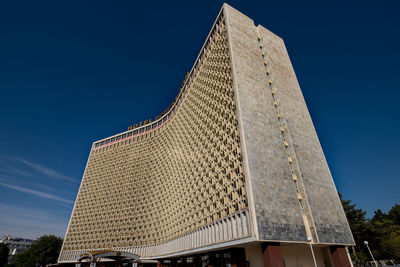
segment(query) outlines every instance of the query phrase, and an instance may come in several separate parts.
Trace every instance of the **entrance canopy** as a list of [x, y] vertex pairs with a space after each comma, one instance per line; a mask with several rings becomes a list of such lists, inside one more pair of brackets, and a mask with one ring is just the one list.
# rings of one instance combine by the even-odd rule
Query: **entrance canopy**
[[85, 261], [94, 262], [98, 262], [102, 259], [110, 259], [119, 262], [133, 262], [138, 260], [139, 259], [139, 255], [127, 252], [121, 251], [105, 250], [103, 251], [96, 251], [86, 252], [80, 255], [76, 258], [76, 262], [81, 262]]

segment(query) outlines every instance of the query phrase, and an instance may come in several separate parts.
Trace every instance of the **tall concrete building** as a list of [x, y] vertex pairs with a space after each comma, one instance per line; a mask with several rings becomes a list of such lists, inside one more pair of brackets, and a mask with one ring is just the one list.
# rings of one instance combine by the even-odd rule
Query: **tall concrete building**
[[255, 26], [252, 20], [228, 5], [224, 4], [191, 70], [186, 77], [178, 95], [169, 108], [155, 120], [131, 127], [127, 131], [93, 143], [59, 259], [59, 263], [104, 262], [109, 259], [142, 262], [153, 260], [164, 266], [247, 266], [293, 266], [351, 266], [345, 248], [354, 244], [353, 238], [304, 99], [282, 39], [262, 26]]

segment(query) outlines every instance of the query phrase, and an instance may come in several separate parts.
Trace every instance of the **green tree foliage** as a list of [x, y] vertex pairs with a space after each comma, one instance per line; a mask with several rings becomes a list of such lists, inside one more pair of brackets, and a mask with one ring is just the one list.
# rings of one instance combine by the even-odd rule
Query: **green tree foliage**
[[396, 206], [395, 204], [389, 212], [388, 215], [389, 219], [393, 221], [395, 224], [400, 225], [400, 205], [398, 204], [396, 204]]
[[0, 267], [2, 267], [7, 264], [8, 260], [8, 257], [9, 249], [4, 243], [0, 243]]
[[339, 192], [339, 196], [341, 200], [342, 204], [344, 210], [352, 232], [356, 243], [357, 245], [362, 243], [364, 241], [363, 239], [367, 220], [366, 217], [366, 212], [365, 212], [361, 209], [356, 209], [356, 204], [351, 204], [351, 200], [344, 200], [343, 201], [342, 196]]
[[382, 218], [379, 214], [375, 213], [374, 217], [371, 220], [372, 227], [376, 236], [379, 246], [374, 250], [378, 257], [383, 258], [393, 258], [400, 262], [400, 205], [396, 204], [392, 208], [386, 215], [384, 212]]
[[53, 235], [45, 235], [36, 240], [29, 249], [24, 252], [15, 255], [15, 266], [18, 267], [44, 266], [51, 263], [56, 263], [62, 244], [62, 239]]
[[369, 260], [363, 249], [363, 241], [366, 240], [367, 233], [366, 228], [367, 230], [367, 224], [366, 213], [361, 209], [356, 209], [356, 204], [351, 204], [351, 200], [343, 200], [342, 196], [339, 192], [339, 196], [348, 221], [355, 241], [356, 246], [353, 251], [355, 252], [351, 254], [353, 260], [359, 263], [364, 263]]
[[371, 260], [369, 253], [363, 242], [368, 240], [371, 251], [377, 260], [391, 260], [393, 259], [400, 262], [400, 205], [396, 204], [392, 208], [388, 213], [384, 213], [379, 209], [374, 212], [374, 216], [370, 219], [366, 219], [366, 213], [361, 209], [357, 209], [355, 204], [351, 204], [351, 200], [343, 200], [341, 194], [339, 194], [345, 212], [356, 244], [352, 258], [359, 263], [364, 263]]

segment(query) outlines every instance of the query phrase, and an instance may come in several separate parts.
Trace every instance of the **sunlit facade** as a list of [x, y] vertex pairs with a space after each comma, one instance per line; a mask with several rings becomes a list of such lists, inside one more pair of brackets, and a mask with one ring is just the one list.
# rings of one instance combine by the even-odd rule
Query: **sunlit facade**
[[[307, 265], [315, 259], [319, 266], [342, 266], [338, 262], [348, 261], [345, 248], [354, 242], [314, 128], [282, 39], [261, 26], [255, 26], [251, 19], [225, 4], [221, 10], [193, 67], [187, 76], [176, 99], [166, 111], [154, 121], [93, 143], [59, 259], [59, 263], [74, 263], [85, 253], [116, 251], [137, 255], [141, 260], [156, 260], [162, 265], [202, 266], [228, 264], [259, 266], [276, 266], [276, 260], [287, 266]], [[311, 254], [309, 242], [313, 246], [314, 259]]]

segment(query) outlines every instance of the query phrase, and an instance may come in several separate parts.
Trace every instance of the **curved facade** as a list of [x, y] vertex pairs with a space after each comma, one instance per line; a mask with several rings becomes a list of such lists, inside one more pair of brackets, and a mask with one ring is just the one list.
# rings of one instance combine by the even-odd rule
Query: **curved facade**
[[352, 245], [353, 240], [307, 109], [282, 40], [261, 26], [254, 26], [253, 21], [227, 5], [224, 5], [192, 69], [186, 78], [177, 97], [166, 112], [154, 122], [93, 143], [58, 262], [71, 262], [86, 251], [115, 250], [138, 254], [142, 258], [148, 259], [195, 253], [208, 250], [267, 241], [272, 242], [306, 244], [311, 237], [313, 243], [321, 245]]
[[124, 247], [129, 248], [162, 244], [228, 217], [241, 214], [247, 209], [247, 201], [233, 88], [227, 35], [224, 21], [221, 16], [215, 26], [197, 66], [187, 80], [171, 109], [160, 119], [150, 124], [95, 143], [92, 148], [63, 247], [63, 251], [81, 251]]

